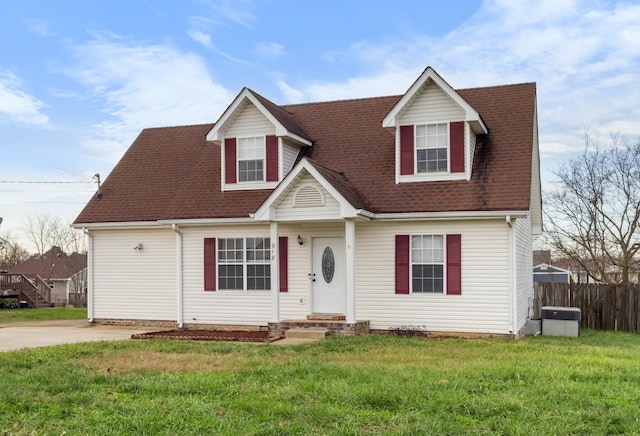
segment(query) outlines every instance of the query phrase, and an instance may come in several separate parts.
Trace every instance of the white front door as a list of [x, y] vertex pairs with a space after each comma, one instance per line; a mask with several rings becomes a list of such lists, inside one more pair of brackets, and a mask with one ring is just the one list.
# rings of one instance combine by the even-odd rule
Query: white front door
[[344, 252], [344, 243], [342, 238], [313, 238], [312, 282], [313, 304], [313, 313], [321, 313], [344, 314], [346, 297], [345, 290], [345, 280], [344, 269], [345, 265]]

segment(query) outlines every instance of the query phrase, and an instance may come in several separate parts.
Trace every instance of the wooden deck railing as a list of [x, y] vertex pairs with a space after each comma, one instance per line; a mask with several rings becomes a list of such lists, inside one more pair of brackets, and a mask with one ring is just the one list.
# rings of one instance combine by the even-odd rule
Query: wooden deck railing
[[14, 274], [0, 273], [0, 293], [7, 291], [10, 293], [18, 293], [21, 301], [26, 301], [30, 307], [38, 308], [39, 307], [49, 307], [51, 300], [51, 289], [41, 277], [37, 276], [34, 282], [22, 274]]

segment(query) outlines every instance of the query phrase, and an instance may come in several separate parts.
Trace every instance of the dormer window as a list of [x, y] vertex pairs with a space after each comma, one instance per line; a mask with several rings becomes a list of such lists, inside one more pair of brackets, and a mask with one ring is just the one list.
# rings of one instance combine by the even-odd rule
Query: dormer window
[[238, 138], [237, 146], [238, 162], [238, 179], [239, 183], [246, 182], [264, 181], [265, 158], [266, 154], [265, 149], [265, 136], [253, 137]]
[[440, 123], [436, 124], [415, 125], [416, 163], [416, 173], [448, 172], [448, 166], [449, 132], [448, 123]]
[[224, 139], [224, 165], [223, 169], [224, 177], [224, 183], [223, 190], [267, 189], [274, 188], [279, 180], [279, 164], [280, 160], [279, 141], [277, 137], [272, 135], [264, 136], [251, 136], [229, 137]]
[[429, 66], [386, 115], [382, 122], [382, 126], [395, 136], [395, 175], [396, 183], [406, 183], [467, 180], [471, 180], [477, 136], [488, 134], [488, 129], [482, 120], [479, 113]]
[[465, 123], [461, 121], [450, 121], [452, 122], [429, 123], [417, 123], [413, 125], [404, 125], [400, 127], [400, 176], [405, 176], [401, 181], [413, 182], [427, 180], [446, 180], [460, 179], [465, 177]]

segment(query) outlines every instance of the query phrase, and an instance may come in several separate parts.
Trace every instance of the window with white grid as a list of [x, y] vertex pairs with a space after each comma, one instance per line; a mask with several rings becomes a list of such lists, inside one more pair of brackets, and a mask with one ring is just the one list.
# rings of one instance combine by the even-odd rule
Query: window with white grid
[[415, 125], [415, 132], [416, 160], [416, 169], [417, 173], [441, 172], [448, 172], [448, 166], [449, 130], [448, 123], [440, 123], [438, 124]]
[[248, 238], [219, 238], [217, 250], [218, 258], [218, 284], [220, 290], [267, 290], [271, 289], [270, 274], [270, 238], [258, 237], [250, 237]]
[[238, 178], [239, 182], [243, 182], [264, 181], [265, 169], [265, 137], [252, 137], [238, 138], [237, 148], [238, 170]]
[[444, 261], [445, 257], [444, 240], [443, 235], [413, 235], [411, 239], [412, 291], [423, 293], [444, 293]]

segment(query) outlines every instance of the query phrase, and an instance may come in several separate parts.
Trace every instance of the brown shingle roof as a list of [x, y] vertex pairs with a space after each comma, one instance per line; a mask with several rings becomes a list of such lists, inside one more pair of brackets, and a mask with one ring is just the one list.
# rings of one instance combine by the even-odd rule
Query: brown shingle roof
[[289, 112], [252, 90], [248, 89], [260, 102], [288, 131], [301, 137], [310, 140], [312, 139], [305, 130], [293, 116]]
[[[315, 144], [307, 150], [307, 156], [337, 190], [342, 193], [357, 209], [359, 204], [372, 212], [511, 211], [529, 209], [536, 92], [534, 83], [458, 90], [459, 94], [480, 113], [489, 130], [489, 134], [478, 137], [471, 181], [395, 183], [395, 160], [394, 136], [381, 127], [381, 121], [401, 96], [395, 96], [279, 106], [280, 116], [289, 115], [288, 126], [300, 125], [306, 138], [313, 138]], [[213, 125], [202, 125], [144, 129], [102, 185], [102, 198], [93, 197], [74, 222], [84, 223], [168, 220], [173, 219], [246, 217], [257, 209], [269, 194], [269, 190], [220, 192], [220, 147], [206, 141], [206, 135]]]
[[70, 255], [65, 253], [55, 254], [52, 250], [40, 256], [34, 256], [27, 260], [16, 265], [7, 272], [10, 274], [22, 274], [33, 280], [37, 275], [46, 280], [53, 279], [59, 279], [61, 280], [70, 278], [82, 270], [87, 267], [87, 258], [86, 254], [74, 253]]

